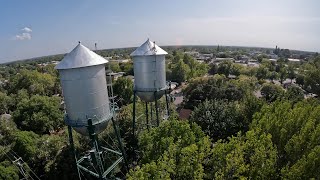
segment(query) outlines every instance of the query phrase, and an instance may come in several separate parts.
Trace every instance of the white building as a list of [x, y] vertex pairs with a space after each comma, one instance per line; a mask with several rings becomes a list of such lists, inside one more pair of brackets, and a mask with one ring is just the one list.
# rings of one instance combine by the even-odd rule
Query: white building
[[288, 58], [288, 61], [294, 63], [300, 63], [302, 61], [300, 59], [296, 59]]
[[130, 59], [120, 59], [118, 60], [108, 60], [111, 62], [124, 63], [126, 63], [130, 61]]

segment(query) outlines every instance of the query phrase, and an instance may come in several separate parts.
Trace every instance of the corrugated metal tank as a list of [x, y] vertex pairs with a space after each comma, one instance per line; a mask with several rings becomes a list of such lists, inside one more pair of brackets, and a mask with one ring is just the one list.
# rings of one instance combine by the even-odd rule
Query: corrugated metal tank
[[71, 52], [64, 57], [64, 59], [55, 67], [59, 70], [61, 84], [67, 113], [66, 123], [74, 128], [78, 132], [83, 135], [88, 135], [86, 126], [88, 118], [92, 118], [93, 123], [95, 126], [96, 133], [99, 133], [105, 129], [107, 124], [107, 121], [111, 119], [108, 94], [106, 82], [105, 65], [108, 61], [91, 51], [87, 48], [79, 43]]
[[[149, 39], [134, 51], [131, 55], [133, 59], [134, 67], [134, 89], [136, 92], [137, 96], [139, 96], [141, 100], [147, 102], [151, 102], [156, 100], [162, 97], [165, 92], [166, 86], [165, 58], [167, 52], [162, 49], [153, 42], [152, 43]], [[156, 93], [156, 96], [153, 94]]]

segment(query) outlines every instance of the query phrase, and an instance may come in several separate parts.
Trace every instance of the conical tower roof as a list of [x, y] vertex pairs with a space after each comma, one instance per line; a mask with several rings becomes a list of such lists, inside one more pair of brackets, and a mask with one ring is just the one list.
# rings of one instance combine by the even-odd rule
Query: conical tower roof
[[55, 68], [58, 69], [68, 69], [85, 67], [99, 65], [108, 63], [108, 61], [99, 55], [84, 46], [79, 42], [79, 43], [71, 52], [67, 54]]
[[149, 39], [139, 47], [133, 52], [129, 55], [132, 56], [141, 56], [158, 55], [164, 55], [168, 54], [167, 52], [162, 49], [153, 42], [152, 43]]

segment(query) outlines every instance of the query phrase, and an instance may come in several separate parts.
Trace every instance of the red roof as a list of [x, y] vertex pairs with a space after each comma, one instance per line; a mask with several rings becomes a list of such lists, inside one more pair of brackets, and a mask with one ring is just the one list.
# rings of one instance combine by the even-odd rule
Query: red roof
[[193, 110], [187, 109], [181, 109], [179, 112], [179, 118], [182, 119], [189, 119], [190, 115], [192, 111]]

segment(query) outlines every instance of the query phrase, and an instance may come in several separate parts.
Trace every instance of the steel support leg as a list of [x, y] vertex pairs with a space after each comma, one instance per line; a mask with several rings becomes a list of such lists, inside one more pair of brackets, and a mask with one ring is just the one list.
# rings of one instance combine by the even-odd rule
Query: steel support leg
[[157, 126], [159, 126], [160, 122], [159, 121], [159, 117], [158, 106], [156, 93], [158, 93], [156, 91], [154, 92], [155, 104], [156, 116]]
[[120, 131], [119, 133], [118, 127], [113, 117], [112, 116], [112, 120], [111, 118], [113, 124], [114, 130], [116, 134], [117, 139], [121, 150], [122, 155], [124, 159], [126, 169], [127, 173], [129, 169], [128, 167], [128, 163], [126, 155], [122, 141], [120, 135]]
[[97, 137], [95, 132], [95, 128], [93, 124], [92, 123], [92, 119], [88, 119], [88, 129], [89, 135], [91, 142], [91, 146], [94, 150], [92, 154], [91, 153], [91, 157], [95, 165], [97, 165], [98, 169], [97, 170], [99, 175], [99, 179], [102, 180], [103, 180], [104, 167], [103, 166], [100, 155], [99, 150], [99, 149], [97, 141]]
[[135, 138], [135, 122], [136, 118], [135, 120], [136, 116], [136, 91], [134, 91], [133, 102], [133, 117], [132, 130], [133, 138]]
[[153, 104], [154, 103], [150, 102], [150, 117], [151, 115], [150, 119], [150, 123], [152, 126], [153, 118]]
[[149, 116], [148, 109], [148, 102], [145, 102], [145, 109], [146, 121], [148, 131], [149, 129], [149, 117], [148, 114]]
[[80, 171], [78, 166], [76, 153], [74, 145], [73, 137], [72, 132], [72, 127], [68, 125], [68, 129], [69, 141], [71, 148], [71, 150], [75, 160], [75, 163], [77, 170], [79, 178], [79, 180], [81, 180], [81, 178]]
[[169, 91], [165, 90], [165, 94], [166, 104], [167, 111], [167, 115], [170, 116], [170, 112], [169, 105], [168, 96], [167, 92]]

